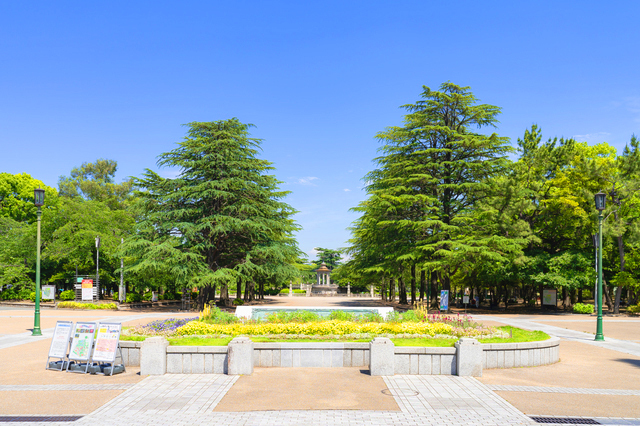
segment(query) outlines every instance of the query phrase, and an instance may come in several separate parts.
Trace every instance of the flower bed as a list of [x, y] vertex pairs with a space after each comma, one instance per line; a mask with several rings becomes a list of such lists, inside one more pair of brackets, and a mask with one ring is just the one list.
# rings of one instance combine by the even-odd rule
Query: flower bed
[[106, 303], [100, 304], [86, 303], [72, 302], [67, 301], [58, 303], [57, 308], [64, 308], [79, 309], [88, 310], [103, 309], [107, 309], [118, 310], [116, 303]]

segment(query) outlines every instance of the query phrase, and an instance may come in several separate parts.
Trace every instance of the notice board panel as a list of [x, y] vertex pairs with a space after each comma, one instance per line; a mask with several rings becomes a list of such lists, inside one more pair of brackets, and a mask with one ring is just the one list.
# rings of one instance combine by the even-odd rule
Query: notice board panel
[[109, 362], [113, 363], [115, 361], [121, 329], [121, 323], [98, 323], [98, 329], [92, 361]]
[[80, 361], [87, 361], [90, 359], [92, 346], [94, 338], [94, 333], [96, 329], [96, 324], [92, 322], [77, 322], [73, 334], [73, 338], [69, 354], [69, 359]]
[[70, 337], [71, 336], [72, 326], [73, 323], [70, 321], [57, 321], [54, 331], [53, 338], [51, 343], [49, 352], [48, 356], [54, 358], [65, 358], [67, 355], [67, 350]]

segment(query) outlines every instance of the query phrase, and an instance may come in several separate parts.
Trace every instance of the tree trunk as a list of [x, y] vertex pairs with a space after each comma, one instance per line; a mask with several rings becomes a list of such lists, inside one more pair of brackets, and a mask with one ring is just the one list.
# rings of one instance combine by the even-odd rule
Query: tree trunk
[[212, 285], [207, 285], [201, 289], [196, 300], [198, 311], [202, 311], [209, 301], [215, 300], [215, 288], [212, 292]]
[[430, 294], [429, 296], [431, 300], [429, 302], [432, 308], [438, 308], [437, 297], [437, 295], [438, 275], [436, 271], [432, 271], [431, 276], [430, 290]]
[[242, 297], [242, 280], [238, 279], [237, 283], [236, 294], [236, 299], [241, 299]]
[[264, 299], [264, 283], [262, 282], [260, 282], [259, 287], [259, 299], [262, 300]]
[[398, 279], [399, 285], [399, 303], [402, 304], [408, 304], [406, 287], [402, 273]]
[[380, 289], [380, 293], [382, 301], [387, 301], [386, 285], [386, 281], [384, 277], [384, 275], [381, 279]]
[[412, 305], [416, 303], [416, 269], [415, 264], [411, 264], [411, 301]]
[[396, 291], [395, 286], [396, 288], [395, 282], [395, 278], [390, 278], [389, 281], [389, 297], [390, 301], [395, 302], [396, 296]]
[[581, 288], [579, 289], [578, 290], [578, 303], [584, 303], [583, 300], [583, 289]]
[[221, 286], [220, 303], [221, 305], [226, 307], [230, 305], [228, 286], [227, 282]]
[[[420, 276], [420, 301], [424, 303], [425, 298], [426, 286], [426, 271], [423, 269], [421, 269]], [[428, 302], [427, 305], [428, 307]]]
[[603, 279], [603, 295], [605, 299], [605, 302], [607, 305], [609, 313], [613, 312], [613, 305], [609, 292], [608, 286], [606, 282], [607, 281]]

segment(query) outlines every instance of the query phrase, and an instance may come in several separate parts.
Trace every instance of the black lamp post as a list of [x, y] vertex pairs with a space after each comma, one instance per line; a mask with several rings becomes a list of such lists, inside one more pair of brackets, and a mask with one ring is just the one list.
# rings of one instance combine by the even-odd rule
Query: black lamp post
[[597, 313], [597, 327], [595, 339], [597, 341], [604, 341], [603, 330], [602, 301], [602, 253], [603, 249], [602, 242], [602, 235], [603, 213], [606, 207], [606, 193], [600, 192], [595, 195], [595, 205], [598, 212], [599, 229], [598, 236], [598, 242], [597, 246], [598, 250], [598, 262], [597, 269], [598, 283], [597, 302], [598, 306]]
[[40, 293], [41, 289], [40, 282], [40, 259], [41, 237], [41, 208], [44, 204], [45, 191], [40, 188], [34, 190], [34, 204], [37, 208], [37, 249], [36, 272], [36, 293], [35, 304], [34, 327], [32, 332], [32, 336], [41, 336], [42, 334], [40, 326]]

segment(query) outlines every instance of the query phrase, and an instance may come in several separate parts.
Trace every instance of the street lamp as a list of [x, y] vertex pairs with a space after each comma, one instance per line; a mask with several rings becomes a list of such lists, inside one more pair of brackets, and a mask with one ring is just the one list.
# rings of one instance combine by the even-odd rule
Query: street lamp
[[96, 236], [95, 240], [96, 250], [97, 248], [96, 259], [96, 290], [99, 291], [99, 250], [101, 242], [100, 237], [101, 236]]
[[598, 263], [597, 267], [598, 285], [597, 297], [598, 301], [597, 314], [597, 325], [595, 341], [604, 341], [603, 330], [602, 301], [602, 250], [603, 252], [602, 237], [603, 211], [606, 207], [606, 193], [600, 192], [595, 195], [595, 205], [598, 212], [599, 231], [598, 234]]
[[32, 336], [41, 336], [42, 334], [40, 326], [40, 258], [41, 236], [41, 208], [44, 204], [44, 199], [45, 191], [40, 188], [34, 190], [34, 204], [37, 208], [37, 248], [36, 271], [36, 289], [35, 304], [34, 327], [32, 332]]

